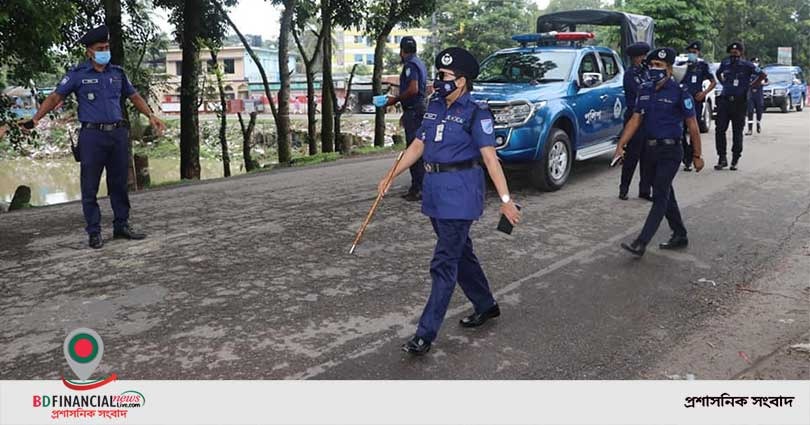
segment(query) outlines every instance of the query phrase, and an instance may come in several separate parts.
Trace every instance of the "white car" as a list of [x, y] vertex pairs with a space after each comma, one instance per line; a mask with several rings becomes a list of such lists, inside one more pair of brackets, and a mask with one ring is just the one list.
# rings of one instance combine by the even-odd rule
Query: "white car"
[[[716, 93], [720, 93], [715, 89], [706, 95], [704, 101], [704, 105], [701, 117], [697, 117], [701, 133], [708, 133], [711, 126], [712, 121], [715, 116], [714, 108], [716, 105]], [[676, 59], [676, 64], [680, 66], [685, 66], [688, 60], [687, 55], [679, 55]], [[709, 63], [709, 69], [713, 76], [716, 69], [716, 64]], [[703, 81], [703, 90], [706, 90], [711, 83], [708, 81]], [[681, 78], [684, 76], [681, 73]], [[701, 58], [699, 61], [703, 61]]]

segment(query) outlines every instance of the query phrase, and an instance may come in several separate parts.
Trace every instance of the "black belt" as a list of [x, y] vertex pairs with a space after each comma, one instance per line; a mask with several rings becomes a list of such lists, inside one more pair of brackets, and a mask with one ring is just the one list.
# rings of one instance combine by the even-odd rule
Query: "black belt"
[[746, 96], [732, 96], [724, 95], [720, 97], [723, 98], [731, 102], [742, 101], [743, 101], [747, 100]]
[[406, 111], [410, 111], [420, 109], [424, 109], [426, 108], [422, 105], [418, 105], [418, 104], [416, 105], [406, 106], [402, 106], [403, 110]]
[[680, 140], [672, 139], [667, 138], [669, 139], [648, 139], [647, 143], [648, 143], [649, 146], [666, 145], [672, 145], [681, 144]]
[[81, 126], [82, 129], [94, 129], [104, 131], [112, 131], [118, 128], [129, 128], [129, 121], [124, 120], [113, 123], [89, 123], [83, 122]]
[[480, 162], [476, 159], [474, 160], [465, 161], [453, 163], [429, 163], [425, 162], [424, 166], [427, 173], [438, 173], [445, 172], [460, 171], [468, 169], [480, 167]]

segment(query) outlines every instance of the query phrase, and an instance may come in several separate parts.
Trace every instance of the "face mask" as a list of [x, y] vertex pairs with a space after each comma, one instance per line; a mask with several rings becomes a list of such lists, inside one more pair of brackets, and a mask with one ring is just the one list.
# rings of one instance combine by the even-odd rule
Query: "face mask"
[[663, 80], [667, 77], [667, 70], [664, 68], [650, 68], [648, 72], [650, 78], [652, 82], [657, 83]]
[[736, 63], [740, 58], [740, 56], [733, 55], [729, 57], [731, 58], [730, 59], [731, 63]]
[[697, 61], [697, 54], [693, 53], [689, 53], [687, 54], [688, 60], [689, 62], [693, 63]]
[[99, 64], [101, 65], [105, 65], [109, 63], [111, 59], [111, 55], [110, 51], [98, 51], [94, 52], [94, 61]]
[[456, 83], [455, 85], [455, 80], [449, 81], [444, 81], [439, 79], [435, 79], [433, 85], [434, 88], [440, 97], [446, 97], [457, 89]]

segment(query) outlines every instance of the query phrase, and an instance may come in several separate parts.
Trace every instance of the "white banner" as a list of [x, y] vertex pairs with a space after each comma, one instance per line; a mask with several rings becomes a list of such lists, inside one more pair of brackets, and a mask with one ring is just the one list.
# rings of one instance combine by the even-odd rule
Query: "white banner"
[[810, 381], [411, 381], [115, 381], [91, 390], [70, 389], [60, 381], [0, 381], [0, 424], [379, 424], [605, 424], [754, 424], [807, 425], [810, 421]]

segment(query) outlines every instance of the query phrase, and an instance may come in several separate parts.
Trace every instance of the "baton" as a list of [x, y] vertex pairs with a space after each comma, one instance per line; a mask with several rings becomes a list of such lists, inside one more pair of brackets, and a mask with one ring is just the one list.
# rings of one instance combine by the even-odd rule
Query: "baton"
[[[362, 237], [365, 230], [369, 224], [385, 193], [379, 192], [364, 221], [358, 231], [349, 252], [350, 255], [354, 253], [355, 249]], [[394, 175], [398, 165], [402, 159], [405, 152], [401, 151], [397, 157], [393, 166], [386, 176], [385, 181], [385, 188], [388, 188], [395, 176]]]

